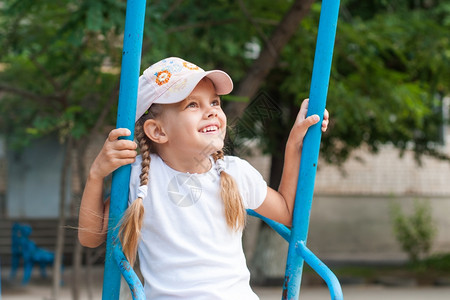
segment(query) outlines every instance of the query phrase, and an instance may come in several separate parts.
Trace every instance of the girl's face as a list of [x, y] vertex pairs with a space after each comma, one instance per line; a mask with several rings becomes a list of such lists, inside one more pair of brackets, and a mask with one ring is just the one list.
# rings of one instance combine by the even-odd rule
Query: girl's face
[[226, 117], [221, 107], [220, 98], [216, 93], [213, 83], [209, 79], [205, 78], [200, 81], [196, 87], [186, 99], [178, 103], [165, 105], [161, 119], [162, 126], [167, 136], [167, 141], [166, 145], [169, 149], [181, 151], [184, 154], [193, 157], [197, 157], [201, 160], [207, 157], [211, 154], [223, 148], [226, 131]]

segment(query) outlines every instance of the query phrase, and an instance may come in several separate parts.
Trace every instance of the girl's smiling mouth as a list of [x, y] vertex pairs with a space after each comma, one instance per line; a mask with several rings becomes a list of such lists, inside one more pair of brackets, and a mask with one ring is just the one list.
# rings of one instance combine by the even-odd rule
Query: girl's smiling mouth
[[217, 125], [208, 125], [199, 130], [200, 133], [214, 133], [218, 131], [219, 131], [219, 126]]

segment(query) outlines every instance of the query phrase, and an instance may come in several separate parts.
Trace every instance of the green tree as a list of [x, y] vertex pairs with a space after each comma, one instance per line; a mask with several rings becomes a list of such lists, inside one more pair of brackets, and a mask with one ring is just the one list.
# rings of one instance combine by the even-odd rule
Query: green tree
[[433, 240], [436, 234], [436, 228], [432, 218], [432, 213], [430, 204], [425, 200], [420, 201], [415, 198], [413, 212], [409, 215], [405, 215], [398, 203], [391, 203], [391, 217], [396, 238], [400, 245], [403, 251], [407, 253], [411, 263], [416, 263], [426, 258], [431, 249]]
[[[331, 163], [342, 164], [356, 148], [366, 144], [372, 152], [377, 152], [381, 145], [391, 143], [402, 152], [408, 149], [414, 150], [419, 163], [421, 155], [430, 155], [447, 161], [450, 157], [439, 149], [442, 143], [441, 129], [444, 125], [443, 114], [443, 97], [449, 93], [450, 42], [447, 36], [450, 24], [448, 16], [450, 9], [449, 5], [435, 1], [426, 7], [409, 5], [409, 1], [397, 1], [397, 6], [390, 2], [376, 1], [369, 2], [343, 1], [337, 35], [327, 103], [332, 118], [329, 132], [323, 136], [321, 156]], [[288, 45], [284, 49], [277, 65], [265, 81], [263, 88], [274, 101], [280, 113], [265, 120], [263, 127], [259, 122], [250, 130], [243, 130], [245, 137], [257, 136], [266, 152], [274, 155], [272, 167], [281, 164], [284, 143], [294, 120], [300, 99], [308, 97], [318, 19], [320, 10], [320, 3], [315, 3], [312, 10]], [[273, 182], [276, 187], [280, 172], [273, 172]]]
[[[448, 35], [450, 23], [450, 6], [444, 1], [423, 0], [371, 1], [342, 0], [328, 100], [328, 105], [332, 118], [329, 133], [324, 135], [321, 156], [331, 163], [341, 164], [358, 147], [365, 145], [376, 152], [382, 144], [391, 143], [403, 151], [411, 147], [419, 157], [424, 154], [447, 159], [447, 155], [439, 152], [439, 129], [443, 122], [440, 112], [443, 96], [449, 93], [450, 50]], [[17, 149], [25, 147], [35, 138], [57, 134], [63, 144], [72, 141], [78, 161], [82, 161], [93, 132], [115, 122], [125, 9], [125, 2], [113, 0], [89, 1], [58, 1], [2, 0], [0, 4], [0, 90], [1, 132], [10, 147]], [[166, 56], [180, 56], [207, 68], [221, 68], [231, 74], [237, 84], [234, 95], [257, 102], [260, 89], [277, 104], [278, 113], [258, 122], [246, 131], [238, 130], [238, 134], [249, 137], [258, 137], [266, 152], [273, 154], [271, 185], [276, 187], [279, 180], [284, 143], [298, 109], [299, 101], [308, 96], [320, 6], [320, 1], [310, 5], [314, 0], [280, 1], [243, 0], [195, 1], [148, 1], [143, 47], [142, 68]], [[243, 110], [248, 103], [229, 102], [224, 104], [233, 118], [244, 120]], [[261, 46], [259, 59], [251, 58], [246, 51], [249, 42]], [[78, 167], [81, 178], [86, 174], [81, 163]], [[234, 143], [240, 140], [232, 136]]]
[[[70, 158], [72, 145], [79, 158], [78, 169], [82, 169], [83, 154], [88, 144], [90, 131], [112, 121], [110, 110], [117, 98], [118, 84], [117, 72], [104, 71], [108, 64], [116, 67], [120, 59], [120, 37], [123, 25], [124, 3], [117, 1], [66, 1], [55, 3], [48, 1], [2, 1], [0, 7], [1, 11], [0, 24], [0, 44], [2, 48], [0, 59], [2, 70], [0, 74], [0, 92], [3, 92], [0, 103], [2, 114], [0, 125], [9, 147], [19, 150], [28, 145], [33, 139], [56, 134], [67, 149], [64, 168], [62, 170], [60, 186], [61, 191], [65, 191], [65, 181], [74, 161]], [[53, 298], [58, 298], [60, 282], [60, 267], [64, 237], [65, 213], [60, 209], [59, 227], [55, 255], [53, 286]], [[76, 281], [72, 290], [75, 300], [79, 297], [78, 285]], [[65, 197], [61, 193], [60, 208], [65, 207]], [[72, 211], [72, 217], [78, 212]], [[79, 207], [73, 203], [72, 207]], [[82, 249], [77, 242], [78, 249]]]
[[[103, 127], [114, 123], [118, 86], [125, 7], [125, 2], [108, 0], [91, 2], [87, 1], [61, 1], [56, 4], [49, 1], [29, 1], [5, 0], [0, 3], [0, 44], [3, 50], [0, 55], [1, 129], [9, 147], [18, 151], [40, 137], [56, 134], [67, 148], [73, 148], [77, 164], [79, 182], [84, 183], [85, 172], [83, 164], [85, 151], [94, 133]], [[277, 6], [268, 10], [269, 4], [256, 1], [250, 3], [227, 1], [219, 1], [212, 3], [208, 1], [159, 1], [148, 4], [149, 17], [146, 24], [142, 63], [143, 67], [166, 56], [172, 55], [184, 57], [208, 68], [217, 67], [227, 70], [237, 81], [245, 75], [245, 69], [254, 62], [245, 56], [245, 44], [256, 36], [262, 36], [265, 29], [275, 28], [282, 16], [291, 6], [290, 1], [279, 1]], [[265, 12], [255, 20], [247, 10], [247, 5]], [[54, 277], [54, 298], [58, 296], [59, 279]], [[78, 283], [74, 281], [73, 298], [79, 298]], [[57, 258], [61, 251], [63, 235], [58, 237]], [[60, 226], [64, 223], [64, 215], [61, 211]], [[64, 206], [64, 197], [61, 197], [61, 207]], [[79, 262], [80, 256], [76, 255], [74, 260]], [[66, 174], [62, 174], [62, 185]], [[55, 265], [56, 274], [60, 268]], [[208, 5], [208, 10], [200, 9]]]
[[120, 34], [123, 24], [124, 3], [112, 1], [97, 1], [93, 3], [86, 1], [67, 1], [56, 3], [49, 1], [2, 1], [1, 34], [0, 42], [3, 50], [0, 57], [2, 64], [0, 75], [0, 91], [4, 92], [1, 103], [3, 114], [1, 125], [11, 147], [20, 148], [28, 144], [32, 138], [56, 133], [64, 140], [69, 134], [75, 138], [84, 137], [94, 125], [101, 111], [111, 97], [111, 92], [117, 90], [117, 74], [105, 72], [105, 67], [109, 64], [117, 67], [120, 57]]

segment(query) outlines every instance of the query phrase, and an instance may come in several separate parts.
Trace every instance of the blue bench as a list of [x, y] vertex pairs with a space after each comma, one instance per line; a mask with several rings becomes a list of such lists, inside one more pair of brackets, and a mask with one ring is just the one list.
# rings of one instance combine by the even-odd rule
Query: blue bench
[[12, 229], [12, 255], [10, 279], [15, 279], [21, 261], [23, 261], [24, 273], [22, 283], [24, 285], [28, 284], [31, 277], [32, 270], [34, 265], [38, 264], [40, 268], [40, 273], [43, 278], [47, 278], [46, 267], [53, 264], [54, 260], [54, 253], [45, 249], [39, 248], [34, 241], [30, 240], [29, 237], [32, 231], [31, 225], [26, 224], [14, 223]]

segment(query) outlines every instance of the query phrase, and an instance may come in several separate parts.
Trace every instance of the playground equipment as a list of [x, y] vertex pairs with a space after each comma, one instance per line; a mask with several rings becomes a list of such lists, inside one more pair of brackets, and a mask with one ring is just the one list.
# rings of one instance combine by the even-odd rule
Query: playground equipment
[[[289, 243], [289, 247], [282, 299], [298, 299], [304, 260], [326, 281], [332, 299], [343, 299], [342, 291], [339, 282], [336, 277], [306, 246], [307, 237], [321, 137], [320, 122], [310, 128], [304, 140], [293, 220], [293, 225], [291, 229], [261, 216], [249, 209], [248, 214], [259, 217], [265, 221]], [[123, 275], [129, 286], [134, 299], [145, 299], [143, 286], [124, 256], [118, 238], [118, 224], [127, 205], [128, 195], [128, 188], [131, 167], [127, 165], [120, 168], [114, 172], [112, 182], [110, 214], [108, 227], [107, 248], [102, 299], [115, 300], [119, 299], [120, 285], [120, 276]], [[146, 0], [134, 0], [127, 3], [120, 89], [117, 122], [117, 128], [127, 128], [134, 132], [134, 125], [142, 43]], [[308, 111], [308, 115], [317, 114], [322, 120], [326, 102], [331, 65], [339, 8], [339, 0], [323, 0], [316, 46]], [[126, 138], [133, 141], [133, 135]]]
[[22, 283], [24, 285], [28, 284], [30, 280], [33, 267], [35, 264], [39, 264], [41, 276], [45, 279], [47, 277], [46, 268], [54, 264], [54, 253], [45, 249], [40, 248], [36, 246], [36, 243], [29, 238], [32, 231], [31, 226], [26, 224], [14, 223], [12, 229], [12, 264], [11, 268], [10, 279], [14, 279], [15, 277], [21, 261], [23, 261], [24, 273]]

